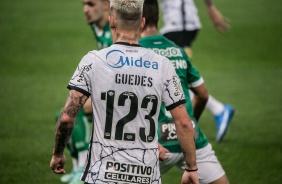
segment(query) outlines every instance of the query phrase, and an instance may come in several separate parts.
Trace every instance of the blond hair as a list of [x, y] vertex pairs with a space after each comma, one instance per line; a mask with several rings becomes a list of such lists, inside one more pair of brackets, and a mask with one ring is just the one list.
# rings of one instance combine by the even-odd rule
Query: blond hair
[[141, 21], [142, 16], [144, 0], [110, 0], [110, 4], [111, 16], [113, 12], [114, 13], [118, 22], [116, 23], [120, 24], [116, 26], [122, 27], [126, 29], [134, 29], [138, 27], [138, 29]]

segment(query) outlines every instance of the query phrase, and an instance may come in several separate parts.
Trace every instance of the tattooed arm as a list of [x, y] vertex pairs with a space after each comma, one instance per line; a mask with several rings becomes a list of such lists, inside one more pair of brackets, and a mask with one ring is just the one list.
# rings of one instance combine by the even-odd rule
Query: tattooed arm
[[66, 101], [66, 103], [58, 120], [56, 125], [55, 136], [55, 145], [53, 151], [53, 155], [50, 164], [51, 169], [56, 173], [59, 174], [63, 174], [65, 173], [64, 168], [65, 161], [66, 159], [64, 155], [64, 149], [72, 134], [73, 129], [75, 120], [78, 113], [81, 109], [85, 103], [88, 98], [88, 97], [81, 93], [77, 91], [73, 90], [71, 90], [68, 97]]

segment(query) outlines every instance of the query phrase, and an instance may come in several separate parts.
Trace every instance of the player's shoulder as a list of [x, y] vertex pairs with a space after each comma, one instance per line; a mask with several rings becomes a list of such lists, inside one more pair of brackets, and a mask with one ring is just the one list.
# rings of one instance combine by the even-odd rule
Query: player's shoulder
[[103, 58], [100, 56], [102, 56], [102, 52], [101, 54], [100, 50], [90, 50], [92, 51], [88, 51], [83, 57], [82, 56], [81, 63], [87, 64], [94, 63], [95, 60], [96, 62], [99, 58]]
[[94, 58], [98, 53], [98, 50], [93, 50], [89, 51], [85, 54], [83, 58], [88, 59]]
[[96, 57], [101, 57], [105, 55], [110, 49], [111, 51], [111, 48], [109, 47], [104, 48], [99, 50], [92, 50], [87, 53], [86, 56], [93, 58]]

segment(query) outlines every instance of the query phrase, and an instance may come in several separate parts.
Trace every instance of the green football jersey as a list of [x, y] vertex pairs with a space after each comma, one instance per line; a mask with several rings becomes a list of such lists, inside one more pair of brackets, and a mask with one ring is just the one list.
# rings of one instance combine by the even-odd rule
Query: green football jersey
[[[172, 42], [161, 35], [155, 35], [146, 37], [140, 39], [139, 44], [144, 47], [152, 50], [156, 53], [166, 57], [172, 62], [177, 74], [180, 78], [181, 83], [186, 100], [186, 105], [187, 112], [195, 124], [195, 129], [196, 149], [202, 148], [208, 144], [208, 141], [206, 137], [202, 132], [199, 126], [194, 117], [192, 103], [190, 100], [189, 87], [194, 85], [201, 84], [203, 80], [196, 68], [192, 65], [189, 59], [184, 50], [176, 45]], [[159, 116], [159, 125], [158, 130], [159, 142], [171, 152], [182, 152], [181, 148], [178, 142], [175, 129], [175, 125], [172, 121], [172, 117], [170, 113], [165, 108], [162, 103], [161, 110]]]
[[94, 24], [91, 25], [92, 30], [96, 39], [98, 46], [99, 49], [101, 49], [111, 46], [113, 43], [111, 31], [109, 24], [109, 22], [107, 22], [103, 29], [104, 30], [99, 30], [98, 27]]

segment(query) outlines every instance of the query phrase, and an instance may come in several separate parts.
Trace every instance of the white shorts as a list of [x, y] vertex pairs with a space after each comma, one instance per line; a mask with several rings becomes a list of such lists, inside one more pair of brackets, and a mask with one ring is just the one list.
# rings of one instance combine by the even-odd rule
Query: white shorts
[[[225, 172], [222, 167], [215, 154], [214, 150], [212, 150], [212, 146], [209, 142], [208, 145], [203, 148], [196, 150], [196, 157], [198, 169], [198, 174], [199, 180], [201, 184], [207, 184], [212, 182], [218, 179], [224, 175], [225, 175]], [[178, 167], [179, 169], [183, 171], [185, 166], [183, 153], [168, 153], [169, 158], [168, 159], [164, 161], [160, 161], [160, 169], [162, 175], [174, 166]]]

